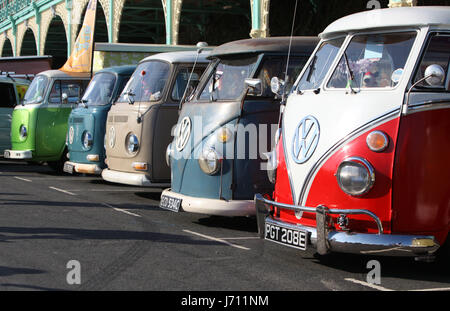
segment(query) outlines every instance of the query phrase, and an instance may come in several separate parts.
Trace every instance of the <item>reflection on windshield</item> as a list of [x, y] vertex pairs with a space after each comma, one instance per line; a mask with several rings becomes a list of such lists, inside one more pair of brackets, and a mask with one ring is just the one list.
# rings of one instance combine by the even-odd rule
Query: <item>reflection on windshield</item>
[[100, 73], [95, 75], [89, 84], [83, 96], [82, 101], [83, 102], [90, 106], [93, 105], [105, 105], [109, 103], [113, 92], [114, 86], [116, 79], [114, 75], [109, 73]]
[[47, 77], [42, 75], [39, 75], [34, 78], [27, 91], [24, 97], [24, 104], [32, 104], [41, 102], [43, 99], [45, 90], [48, 83], [48, 81]]
[[327, 86], [331, 88], [375, 88], [394, 87], [399, 81], [404, 67], [412, 47], [416, 35], [415, 31], [406, 33], [376, 34], [355, 36], [352, 40], [334, 72]]
[[200, 96], [200, 99], [215, 101], [218, 100], [233, 100], [238, 98], [244, 92], [244, 80], [250, 77], [254, 69], [257, 60], [257, 56], [240, 59], [223, 59], [218, 62], [213, 73], [207, 82]]
[[303, 74], [297, 88], [299, 91], [317, 89], [321, 84], [324, 78], [336, 56], [345, 38], [339, 38], [323, 42], [317, 51], [308, 65], [308, 67]]
[[118, 102], [122, 102], [131, 103], [143, 101], [158, 101], [161, 97], [169, 75], [170, 65], [167, 63], [160, 61], [148, 61], [138, 65], [136, 69], [128, 82], [118, 100]]

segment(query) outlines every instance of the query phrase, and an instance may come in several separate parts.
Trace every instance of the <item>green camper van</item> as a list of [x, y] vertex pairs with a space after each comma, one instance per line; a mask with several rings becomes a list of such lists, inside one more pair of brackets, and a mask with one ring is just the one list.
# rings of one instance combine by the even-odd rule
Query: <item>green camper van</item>
[[38, 74], [33, 80], [29, 87], [21, 104], [16, 106], [12, 114], [11, 131], [11, 149], [4, 150], [4, 157], [10, 159], [21, 159], [31, 162], [47, 162], [49, 166], [61, 172], [66, 158], [66, 139], [68, 116], [83, 94], [90, 79], [90, 73], [68, 73], [58, 70], [48, 70]]
[[0, 77], [0, 152], [3, 153], [5, 149], [11, 148], [10, 130], [13, 110], [15, 106], [20, 104], [29, 85], [32, 79], [23, 78], [19, 78], [26, 75], [19, 75], [1, 74]]

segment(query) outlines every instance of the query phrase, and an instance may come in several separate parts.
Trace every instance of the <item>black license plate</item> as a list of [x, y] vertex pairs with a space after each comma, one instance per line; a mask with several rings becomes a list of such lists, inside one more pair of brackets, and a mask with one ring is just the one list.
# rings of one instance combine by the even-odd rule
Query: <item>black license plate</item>
[[178, 212], [181, 205], [181, 199], [177, 198], [169, 197], [171, 196], [162, 195], [161, 198], [160, 204], [160, 208], [166, 209], [174, 212]]
[[267, 223], [265, 225], [265, 239], [278, 243], [299, 249], [306, 250], [307, 238], [307, 232], [302, 230], [294, 229]]
[[64, 163], [63, 170], [63, 171], [68, 173], [73, 174], [74, 170], [74, 166], [73, 165], [68, 163]]

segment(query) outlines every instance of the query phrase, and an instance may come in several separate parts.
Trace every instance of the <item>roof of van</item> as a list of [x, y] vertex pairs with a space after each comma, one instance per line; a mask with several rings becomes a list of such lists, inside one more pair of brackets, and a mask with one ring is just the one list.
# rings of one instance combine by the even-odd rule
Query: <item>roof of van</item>
[[260, 38], [246, 39], [229, 42], [216, 47], [210, 54], [209, 58], [231, 55], [242, 54], [253, 54], [267, 52], [281, 53], [288, 52], [290, 43], [291, 43], [291, 53], [297, 53], [308, 54], [312, 53], [319, 40], [318, 37], [292, 37], [292, 42], [290, 37], [269, 37], [267, 38]]
[[129, 74], [131, 75], [134, 71], [136, 67], [136, 65], [124, 65], [120, 66], [117, 66], [107, 67], [100, 70], [95, 73], [97, 74], [103, 72], [109, 72], [116, 73], [120, 75], [125, 75]]
[[448, 29], [450, 26], [450, 6], [418, 6], [414, 7], [406, 7], [390, 8], [364, 11], [346, 16], [339, 19], [330, 24], [318, 37], [325, 38], [330, 37], [340, 33], [370, 29], [396, 28], [432, 26], [442, 26]]
[[48, 77], [61, 78], [90, 78], [90, 73], [82, 73], [70, 72], [66, 72], [59, 70], [48, 70], [41, 72], [37, 75], [44, 75]]
[[[166, 61], [170, 63], [192, 63], [196, 60], [197, 56], [197, 50], [191, 51], [180, 51], [160, 53], [155, 54], [147, 57], [140, 61], [142, 62], [150, 60], [161, 60]], [[209, 61], [205, 58], [209, 55], [209, 51], [203, 50], [198, 56], [197, 62], [208, 63]]]

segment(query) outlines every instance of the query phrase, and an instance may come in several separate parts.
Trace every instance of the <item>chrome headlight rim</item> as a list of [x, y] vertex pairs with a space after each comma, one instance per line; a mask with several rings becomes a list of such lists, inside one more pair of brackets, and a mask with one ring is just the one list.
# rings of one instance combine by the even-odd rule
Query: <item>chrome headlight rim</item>
[[84, 148], [87, 149], [91, 149], [93, 145], [93, 135], [88, 131], [84, 131], [82, 135], [82, 143]]
[[[207, 148], [202, 151], [202, 152], [198, 160], [198, 161], [200, 168], [205, 174], [210, 175], [214, 175], [220, 171], [221, 167], [222, 158], [221, 155], [213, 148]], [[208, 165], [212, 163], [212, 166]]]
[[166, 163], [170, 168], [171, 164], [172, 163], [170, 163], [173, 151], [172, 147], [172, 143], [170, 143], [166, 149], [165, 159], [166, 161]]
[[27, 129], [27, 127], [23, 124], [22, 124], [19, 129], [19, 134], [21, 139], [26, 139], [28, 134]]
[[138, 152], [140, 147], [139, 142], [139, 140], [136, 135], [132, 132], [131, 132], [127, 134], [125, 141], [125, 147], [128, 153], [132, 155], [134, 155]]
[[[343, 192], [351, 196], [358, 197], [362, 196], [368, 193], [372, 189], [375, 182], [375, 172], [372, 165], [366, 159], [359, 157], [348, 157], [340, 163], [336, 172], [336, 178], [339, 186]], [[360, 190], [356, 191], [350, 191], [342, 182], [342, 178], [341, 174], [343, 167], [350, 165], [356, 166], [365, 170], [367, 174], [366, 183]]]

